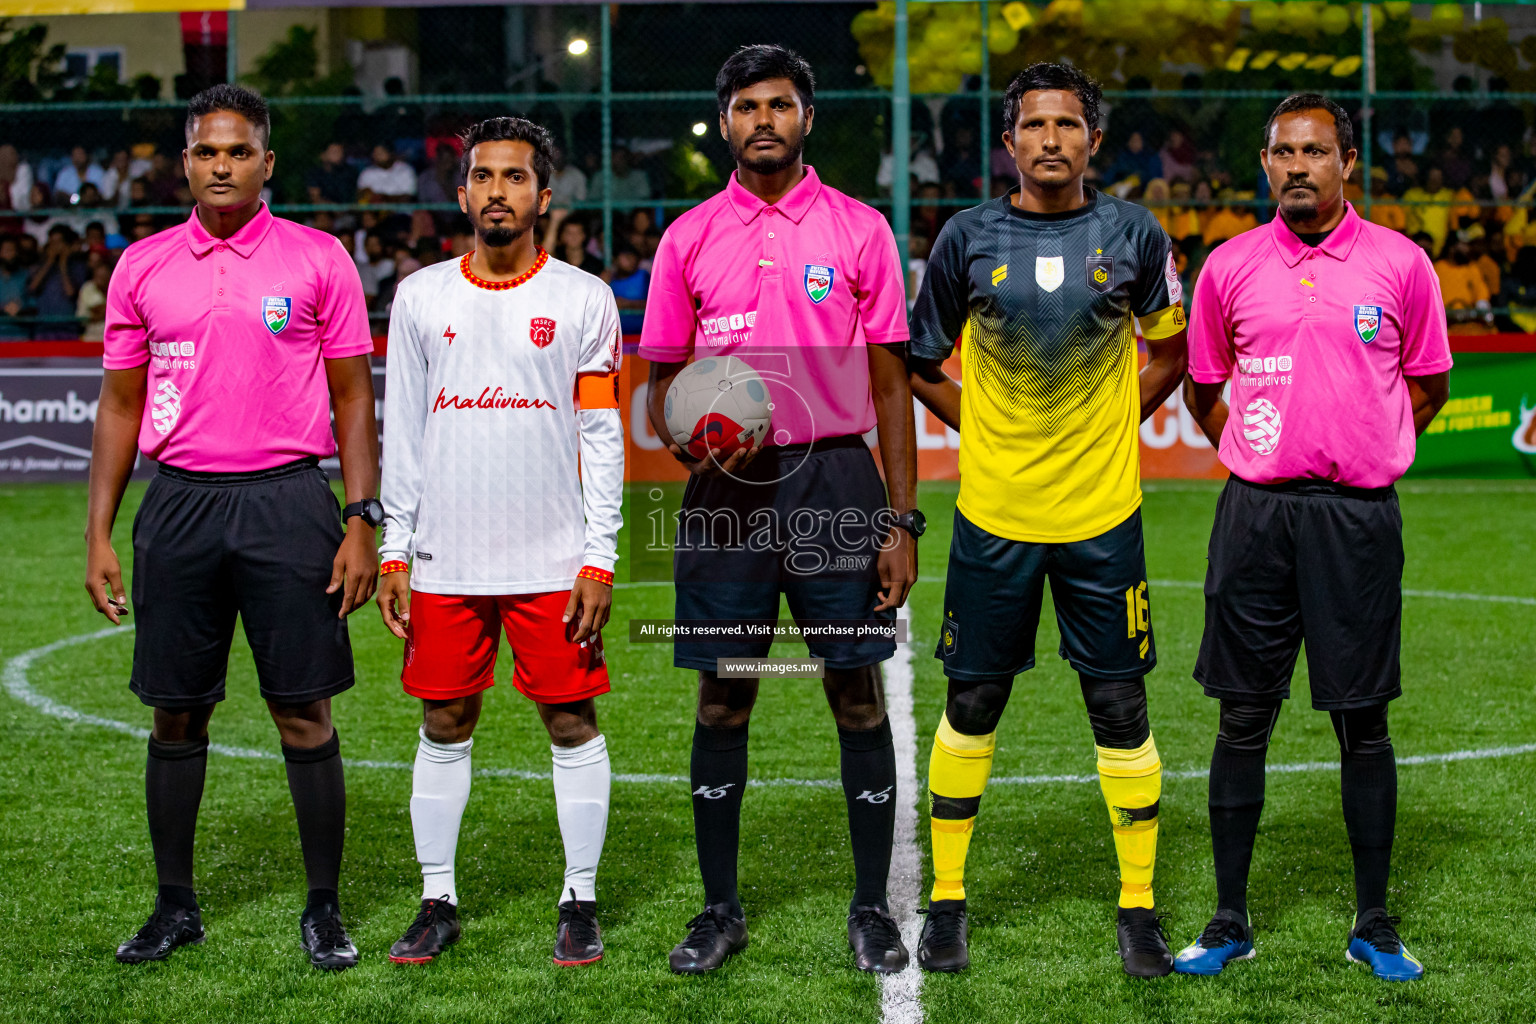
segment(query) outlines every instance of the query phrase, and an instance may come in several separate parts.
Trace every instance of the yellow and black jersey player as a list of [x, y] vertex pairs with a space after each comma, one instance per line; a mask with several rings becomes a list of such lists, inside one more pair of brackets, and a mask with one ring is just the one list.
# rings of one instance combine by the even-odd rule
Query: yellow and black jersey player
[[[1117, 937], [1126, 972], [1139, 976], [1167, 975], [1173, 963], [1153, 909], [1152, 887], [1162, 770], [1148, 722], [1144, 677], [1155, 665], [1140, 514], [1138, 425], [1178, 387], [1187, 361], [1182, 291], [1167, 237], [1150, 211], [1084, 187], [1083, 172], [1100, 141], [1098, 84], [1068, 65], [1036, 64], [1017, 75], [1004, 95], [1005, 140], [1018, 168], [1020, 185], [1011, 194], [954, 216], [938, 238], [912, 316], [911, 364], [913, 393], [960, 435], [960, 482], [938, 652], [949, 682], [946, 710], [935, 739], [930, 769], [931, 817], [935, 881], [917, 959], [927, 970], [960, 970], [969, 963], [963, 864], [995, 747], [995, 731], [1016, 675], [1031, 668], [1045, 581], [1049, 578], [1065, 657], [1080, 676], [1119, 862], [1121, 883]], [[962, 336], [963, 391], [940, 367]], [[1150, 356], [1139, 374], [1134, 318]]]

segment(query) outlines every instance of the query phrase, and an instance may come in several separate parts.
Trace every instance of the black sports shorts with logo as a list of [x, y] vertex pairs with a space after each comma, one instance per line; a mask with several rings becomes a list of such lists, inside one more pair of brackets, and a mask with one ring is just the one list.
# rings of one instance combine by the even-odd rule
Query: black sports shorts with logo
[[[810, 445], [768, 446], [737, 476], [690, 477], [683, 497], [674, 556], [675, 612], [677, 620], [776, 621], [782, 592], [794, 620], [894, 621], [895, 610], [873, 611], [879, 600], [878, 550], [889, 532], [879, 519], [889, 512], [885, 489], [869, 447], [860, 436], [821, 439]], [[769, 639], [725, 638], [673, 643], [675, 667], [715, 671], [718, 658], [765, 657], [772, 643]], [[861, 639], [808, 641], [809, 653], [834, 669], [854, 669], [889, 659], [895, 652], [895, 641], [881, 636]]]
[[148, 488], [133, 525], [134, 562], [132, 592], [136, 630], [131, 689], [144, 704], [168, 711], [213, 704], [224, 698], [229, 651], [238, 614], [254, 656], [262, 698], [283, 705], [299, 705], [338, 694], [354, 684], [354, 669], [346, 622], [338, 617], [343, 595], [325, 593], [343, 534], [337, 501], [316, 458], [311, 457], [267, 470], [241, 473], [190, 472], [162, 464]]
[[1305, 640], [1313, 708], [1341, 710], [1382, 704], [1400, 695], [1401, 580], [1404, 561], [1399, 504], [1393, 488], [1359, 489], [1313, 479], [1260, 486], [1232, 475], [1219, 498], [1210, 543], [1205, 592], [1205, 629], [1193, 675], [1210, 697], [1264, 702], [1287, 698], [1298, 651]]
[[948, 678], [966, 680], [1016, 675], [1035, 666], [1034, 645], [1048, 577], [1061, 639], [1059, 654], [1080, 674], [1117, 681], [1142, 677], [1155, 666], [1140, 510], [1099, 536], [1076, 542], [1038, 543], [1001, 538], [972, 523], [957, 508], [950, 551], [941, 634], [936, 653]]

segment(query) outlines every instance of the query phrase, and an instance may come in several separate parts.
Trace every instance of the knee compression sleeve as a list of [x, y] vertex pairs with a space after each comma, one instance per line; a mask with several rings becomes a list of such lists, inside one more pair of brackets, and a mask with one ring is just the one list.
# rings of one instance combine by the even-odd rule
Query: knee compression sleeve
[[[995, 730], [978, 735], [964, 732], [953, 725], [946, 711], [936, 735], [930, 763], [931, 828], [935, 877], [931, 900], [963, 900], [965, 896], [963, 880], [965, 862], [981, 796], [990, 773], [995, 747]], [[966, 723], [974, 728], [978, 722], [994, 727], [1002, 707], [993, 709], [974, 699], [962, 711]]]

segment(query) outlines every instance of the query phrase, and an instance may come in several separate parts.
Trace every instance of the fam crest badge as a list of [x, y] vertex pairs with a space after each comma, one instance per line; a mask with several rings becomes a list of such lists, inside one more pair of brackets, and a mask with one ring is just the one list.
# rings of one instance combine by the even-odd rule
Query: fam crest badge
[[1355, 305], [1353, 309], [1354, 313], [1354, 325], [1357, 335], [1363, 343], [1368, 344], [1374, 340], [1379, 331], [1382, 307], [1374, 305]]
[[291, 310], [292, 298], [284, 296], [265, 296], [262, 300], [262, 311], [263, 321], [266, 327], [273, 336], [277, 335], [289, 324], [291, 317]]
[[1086, 257], [1087, 285], [1092, 290], [1100, 292], [1109, 292], [1113, 287], [1113, 261], [1111, 257], [1099, 255]]
[[804, 285], [806, 293], [813, 303], [819, 304], [830, 294], [835, 272], [833, 267], [819, 265], [805, 265]]
[[552, 319], [544, 317], [535, 317], [530, 320], [530, 339], [535, 346], [542, 349], [551, 344], [554, 340], [556, 328], [556, 322]]

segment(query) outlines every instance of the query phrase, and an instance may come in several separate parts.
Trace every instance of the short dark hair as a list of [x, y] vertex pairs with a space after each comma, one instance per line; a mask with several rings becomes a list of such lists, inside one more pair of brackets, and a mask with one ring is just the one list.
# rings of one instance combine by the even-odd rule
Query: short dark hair
[[547, 187], [553, 172], [555, 146], [551, 135], [545, 128], [525, 118], [504, 116], [486, 119], [468, 128], [460, 134], [461, 152], [458, 173], [461, 182], [466, 181], [473, 148], [480, 143], [496, 141], [519, 141], [527, 143], [533, 148], [533, 168], [540, 191]]
[[1023, 97], [1029, 91], [1054, 90], [1069, 91], [1076, 95], [1082, 107], [1085, 122], [1090, 133], [1099, 128], [1102, 91], [1099, 83], [1081, 70], [1070, 65], [1050, 62], [1037, 62], [1020, 71], [1010, 82], [1005, 92], [1003, 110], [1006, 130], [1011, 132], [1016, 124]]
[[745, 88], [766, 80], [785, 78], [792, 82], [803, 105], [809, 107], [813, 105], [815, 82], [811, 65], [796, 52], [775, 44], [743, 45], [728, 58], [717, 73], [716, 84], [718, 107], [721, 114], [726, 111], [732, 95]]
[[1320, 109], [1329, 112], [1335, 122], [1335, 131], [1341, 158], [1354, 147], [1354, 134], [1352, 121], [1343, 107], [1323, 95], [1315, 93], [1298, 93], [1287, 97], [1275, 108], [1265, 125], [1264, 134], [1264, 149], [1268, 147], [1273, 127], [1277, 119], [1284, 115]]
[[218, 111], [226, 111], [238, 114], [248, 120], [255, 128], [257, 137], [264, 149], [269, 145], [271, 124], [268, 106], [263, 97], [254, 90], [242, 86], [227, 84], [219, 84], [204, 90], [193, 97], [189, 102], [184, 132], [189, 146], [192, 139], [196, 119]]

